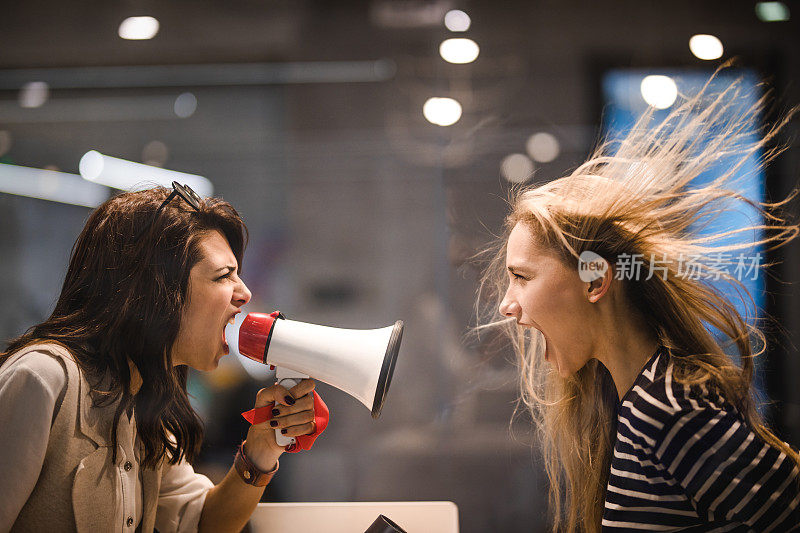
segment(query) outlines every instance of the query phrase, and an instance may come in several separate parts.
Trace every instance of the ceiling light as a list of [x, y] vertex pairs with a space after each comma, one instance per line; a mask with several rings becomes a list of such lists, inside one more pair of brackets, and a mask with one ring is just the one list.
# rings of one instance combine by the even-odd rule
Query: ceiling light
[[464, 64], [472, 62], [479, 56], [479, 46], [473, 40], [464, 38], [451, 38], [442, 42], [439, 49], [440, 54], [443, 59], [451, 63], [458, 64]]
[[646, 77], [642, 80], [640, 88], [643, 99], [650, 105], [658, 109], [665, 109], [670, 107], [675, 101], [677, 97], [677, 87], [673, 79], [667, 76], [659, 75], [651, 75]]
[[0, 164], [0, 192], [69, 204], [95, 208], [109, 197], [109, 189], [100, 185], [88, 182], [74, 174], [7, 164]]
[[502, 176], [508, 181], [512, 183], [521, 183], [526, 181], [532, 176], [534, 168], [534, 164], [528, 156], [516, 152], [505, 157], [501, 163], [500, 171]]
[[772, 1], [770, 2], [758, 2], [755, 7], [756, 15], [761, 21], [768, 22], [773, 22], [788, 21], [790, 18], [790, 11], [787, 5], [782, 2], [776, 1]]
[[689, 41], [689, 47], [692, 53], [698, 58], [704, 60], [712, 60], [719, 59], [723, 54], [723, 46], [720, 40], [716, 37], [712, 35], [703, 34], [699, 34], [691, 37]]
[[143, 40], [152, 39], [159, 31], [159, 21], [153, 17], [147, 16], [138, 16], [136, 17], [130, 17], [123, 20], [118, 29], [118, 34], [121, 38], [129, 40]]
[[79, 164], [79, 170], [82, 177], [87, 180], [123, 190], [141, 190], [160, 185], [171, 189], [172, 180], [188, 185], [202, 197], [207, 197], [213, 195], [213, 185], [207, 178], [197, 175], [173, 171], [108, 156], [93, 150], [83, 155]]
[[157, 140], [152, 140], [143, 148], [142, 157], [142, 162], [147, 165], [161, 167], [165, 164], [168, 157], [168, 148], [165, 143]]
[[423, 107], [423, 114], [428, 121], [439, 126], [448, 126], [454, 124], [460, 119], [462, 112], [462, 108], [459, 102], [454, 99], [445, 97], [434, 97], [427, 100]]
[[446, 13], [444, 19], [444, 24], [450, 31], [457, 32], [463, 32], [468, 30], [471, 24], [471, 19], [464, 11], [458, 10], [451, 10]]
[[174, 102], [174, 111], [177, 116], [181, 118], [188, 118], [195, 113], [197, 106], [197, 99], [192, 93], [188, 92], [179, 95]]
[[24, 108], [34, 108], [41, 107], [48, 100], [49, 94], [49, 87], [47, 83], [42, 81], [27, 82], [21, 89], [19, 95], [19, 105]]
[[532, 159], [538, 162], [545, 163], [553, 161], [559, 155], [560, 149], [559, 143], [555, 136], [549, 133], [541, 132], [530, 136], [526, 143], [526, 150]]

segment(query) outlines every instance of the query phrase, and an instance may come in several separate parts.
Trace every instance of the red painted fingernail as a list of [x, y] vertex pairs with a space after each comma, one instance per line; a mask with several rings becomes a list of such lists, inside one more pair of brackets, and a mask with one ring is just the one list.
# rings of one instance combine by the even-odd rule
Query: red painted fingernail
[[275, 416], [279, 416], [280, 412], [278, 409], [273, 409], [272, 411], [272, 415]]
[[273, 427], [277, 427], [278, 423], [279, 422], [272, 420], [274, 421], [270, 421], [270, 425]]
[[281, 433], [284, 434], [288, 433], [287, 432], [287, 429], [285, 428], [283, 429], [281, 429]]
[[294, 405], [295, 403], [295, 399], [292, 397], [287, 395], [284, 399], [290, 405]]

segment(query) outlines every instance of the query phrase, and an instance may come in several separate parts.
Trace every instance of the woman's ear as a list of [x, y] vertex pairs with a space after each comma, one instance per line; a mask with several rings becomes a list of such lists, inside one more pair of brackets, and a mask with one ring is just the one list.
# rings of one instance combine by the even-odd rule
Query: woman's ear
[[606, 294], [609, 289], [614, 273], [607, 261], [603, 259], [601, 260], [605, 263], [605, 267], [602, 271], [602, 276], [595, 279], [587, 283], [587, 296], [590, 303], [595, 303]]
[[610, 264], [605, 258], [598, 254], [588, 250], [581, 253], [578, 260], [578, 271], [580, 279], [585, 283], [588, 299], [590, 303], [595, 303], [607, 292], [613, 278], [613, 272]]

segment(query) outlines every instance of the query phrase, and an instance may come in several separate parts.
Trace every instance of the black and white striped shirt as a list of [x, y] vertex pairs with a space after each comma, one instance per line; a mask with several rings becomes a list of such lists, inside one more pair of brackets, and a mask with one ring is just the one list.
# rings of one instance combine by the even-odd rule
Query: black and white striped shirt
[[617, 432], [606, 495], [602, 524], [604, 532], [634, 531], [737, 532], [789, 532], [800, 526], [800, 490], [798, 486], [799, 469], [791, 459], [778, 449], [767, 444], [752, 431], [738, 411], [709, 386], [685, 386], [672, 380], [673, 363], [667, 350], [662, 347], [652, 356], [618, 406]]

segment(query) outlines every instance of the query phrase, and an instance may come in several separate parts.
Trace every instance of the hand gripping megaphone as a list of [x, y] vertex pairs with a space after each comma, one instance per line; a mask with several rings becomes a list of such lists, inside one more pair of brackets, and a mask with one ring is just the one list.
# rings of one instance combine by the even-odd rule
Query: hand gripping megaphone
[[[403, 333], [403, 321], [398, 321], [392, 326], [370, 330], [355, 330], [316, 325], [286, 319], [279, 311], [268, 314], [262, 313], [249, 313], [240, 326], [238, 346], [240, 354], [259, 362], [277, 367], [276, 376], [279, 384], [288, 389], [296, 385], [302, 379], [310, 377], [333, 386], [353, 396], [371, 410], [373, 418], [379, 418], [392, 377]], [[285, 436], [276, 430], [276, 438], [279, 445], [284, 446], [294, 443], [295, 439]]]

